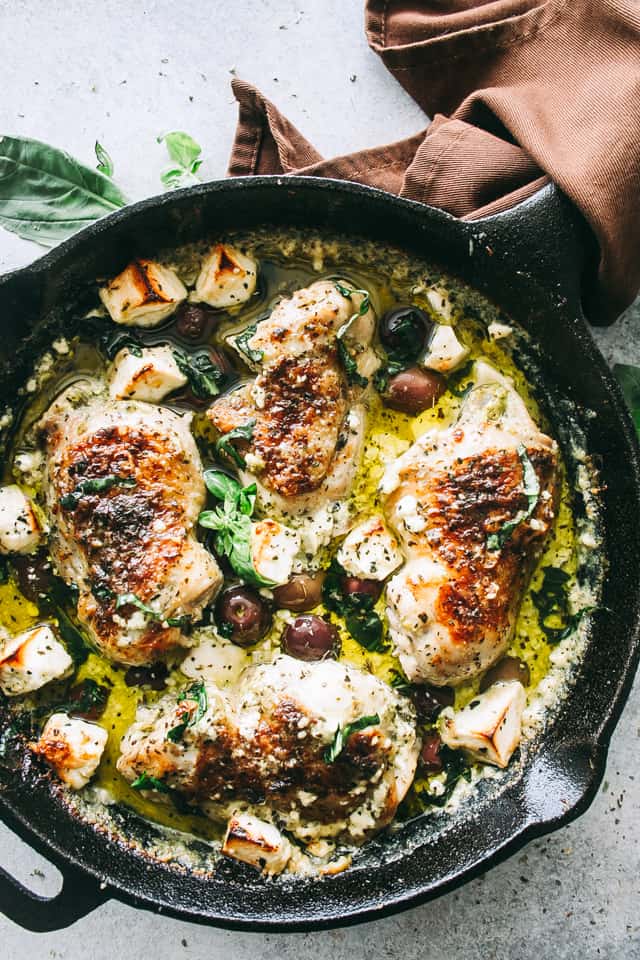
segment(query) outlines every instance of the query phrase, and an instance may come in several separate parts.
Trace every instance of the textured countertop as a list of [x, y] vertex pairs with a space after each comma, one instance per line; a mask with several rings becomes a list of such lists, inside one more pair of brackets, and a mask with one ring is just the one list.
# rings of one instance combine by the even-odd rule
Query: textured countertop
[[[425, 125], [425, 118], [368, 49], [363, 35], [361, 3], [354, 0], [238, 0], [197, 5], [178, 0], [105, 0], [101, 2], [14, 0], [0, 4], [0, 47], [3, 66], [0, 131], [47, 140], [92, 165], [94, 140], [99, 139], [114, 159], [117, 179], [132, 199], [160, 192], [159, 173], [167, 160], [155, 137], [171, 129], [187, 130], [204, 146], [203, 179], [224, 175], [237, 112], [228, 83], [233, 73], [256, 84], [279, 105], [326, 157], [406, 136]], [[109, 902], [65, 932], [45, 935], [28, 934], [0, 915], [0, 956], [5, 960], [20, 960], [24, 957], [105, 960], [152, 957], [156, 960], [253, 960], [266, 954], [284, 960], [362, 960], [372, 958], [498, 960], [640, 959], [640, 843], [640, 772], [636, 775], [640, 722], [639, 688], [637, 683], [614, 736], [604, 783], [590, 810], [574, 824], [530, 845], [491, 872], [439, 900], [386, 920], [332, 932], [286, 935], [243, 934], [195, 926]], [[56, 873], [0, 826], [0, 863], [39, 893], [50, 895], [57, 887]], [[640, 362], [640, 309], [636, 304], [614, 328], [596, 335], [608, 361]], [[30, 261], [40, 250], [0, 230], [0, 272]]]

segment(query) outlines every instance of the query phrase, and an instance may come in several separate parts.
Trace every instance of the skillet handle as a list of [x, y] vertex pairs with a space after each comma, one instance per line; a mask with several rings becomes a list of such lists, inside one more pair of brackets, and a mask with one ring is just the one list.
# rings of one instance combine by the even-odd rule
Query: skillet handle
[[[62, 866], [55, 862], [63, 877], [63, 886], [55, 896], [49, 898], [41, 896], [31, 891], [0, 866], [0, 912], [16, 924], [32, 932], [51, 932], [66, 928], [90, 913], [110, 898], [108, 891], [102, 888], [94, 878], [79, 870], [66, 864]], [[1, 809], [0, 814], [5, 825], [21, 836], [44, 856], [52, 860], [45, 846], [40, 846], [9, 814], [6, 809]]]

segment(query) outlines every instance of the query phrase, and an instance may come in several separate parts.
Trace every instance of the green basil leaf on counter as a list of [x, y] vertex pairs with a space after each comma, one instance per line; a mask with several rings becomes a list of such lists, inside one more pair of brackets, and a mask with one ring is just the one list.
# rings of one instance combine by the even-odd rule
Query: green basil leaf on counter
[[96, 169], [101, 173], [109, 178], [112, 177], [114, 170], [113, 162], [110, 156], [104, 147], [97, 140], [94, 146], [96, 158], [98, 162]]
[[613, 366], [613, 372], [617, 379], [631, 413], [632, 418], [637, 431], [640, 435], [640, 367], [627, 364], [617, 364]]
[[380, 723], [380, 718], [378, 714], [368, 716], [364, 716], [351, 723], [346, 724], [343, 729], [339, 724], [336, 730], [332, 742], [325, 750], [323, 756], [326, 763], [333, 763], [342, 752], [350, 735], [355, 732]]
[[99, 218], [125, 205], [127, 200], [119, 188], [106, 176], [85, 166], [63, 151], [36, 140], [4, 136], [0, 140], [0, 225], [21, 237], [48, 247], [53, 246]]
[[172, 165], [164, 170], [161, 176], [161, 181], [165, 187], [174, 188], [199, 182], [198, 171], [203, 161], [201, 155], [201, 147], [190, 135], [182, 131], [173, 131], [157, 137], [157, 142], [165, 144]]

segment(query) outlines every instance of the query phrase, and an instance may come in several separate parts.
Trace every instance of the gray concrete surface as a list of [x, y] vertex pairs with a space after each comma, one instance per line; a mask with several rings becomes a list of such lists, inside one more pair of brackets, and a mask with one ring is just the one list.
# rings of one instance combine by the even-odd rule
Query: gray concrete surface
[[[405, 136], [424, 124], [424, 117], [365, 46], [360, 0], [238, 0], [197, 5], [179, 0], [112, 0], [54, 3], [49, 0], [0, 0], [1, 131], [48, 140], [91, 164], [96, 137], [111, 151], [118, 179], [132, 199], [160, 191], [159, 173], [166, 160], [156, 135], [171, 129], [186, 129], [204, 146], [203, 178], [223, 176], [237, 112], [228, 84], [232, 73], [252, 81], [280, 105], [326, 156]], [[455, 893], [394, 918], [335, 932], [273, 936], [225, 932], [159, 917], [110, 902], [68, 931], [47, 935], [28, 934], [0, 916], [0, 957], [4, 960], [55, 958], [67, 960], [111, 960], [121, 958], [253, 960], [266, 954], [288, 960], [358, 960], [384, 958], [451, 960], [591, 960], [595, 958], [640, 958], [640, 848], [638, 840], [640, 785], [636, 769], [640, 728], [640, 706], [637, 684], [612, 743], [606, 778], [592, 807], [577, 823], [527, 847], [520, 854]], [[0, 865], [13, 871], [40, 893], [56, 890], [56, 874], [4, 830], [0, 830]], [[640, 362], [640, 309], [597, 337], [608, 360]], [[39, 249], [0, 231], [0, 271], [30, 261]]]

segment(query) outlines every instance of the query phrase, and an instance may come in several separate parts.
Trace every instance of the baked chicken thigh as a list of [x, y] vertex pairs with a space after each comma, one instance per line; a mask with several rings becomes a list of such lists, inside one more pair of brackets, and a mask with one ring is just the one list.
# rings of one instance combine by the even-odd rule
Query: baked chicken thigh
[[40, 423], [46, 450], [46, 503], [51, 526], [50, 549], [59, 574], [79, 589], [78, 615], [98, 648], [110, 659], [129, 664], [146, 664], [186, 640], [181, 629], [190, 618], [196, 618], [223, 580], [214, 557], [195, 539], [193, 529], [206, 498], [199, 455], [189, 428], [190, 416], [181, 416], [165, 408], [137, 401], [107, 401], [95, 383], [87, 381], [69, 388], [51, 406]]
[[235, 686], [223, 690], [201, 680], [179, 696], [167, 695], [151, 707], [139, 707], [137, 718], [122, 740], [118, 770], [127, 780], [176, 790], [214, 819], [223, 821], [249, 806], [258, 815], [285, 828], [305, 842], [327, 837], [343, 836], [357, 842], [390, 822], [414, 775], [419, 745], [416, 737], [414, 712], [410, 701], [377, 678], [347, 664], [329, 660], [309, 664], [282, 655], [272, 663], [246, 668]]
[[456, 423], [445, 429], [433, 429], [423, 434], [398, 461], [389, 467], [381, 485], [387, 518], [399, 535], [408, 561], [387, 586], [387, 611], [391, 637], [404, 670], [411, 681], [454, 686], [489, 668], [501, 655], [509, 644], [525, 586], [553, 523], [557, 496], [557, 450], [555, 442], [539, 430], [512, 384], [483, 360], [475, 365], [475, 388], [468, 394]]

